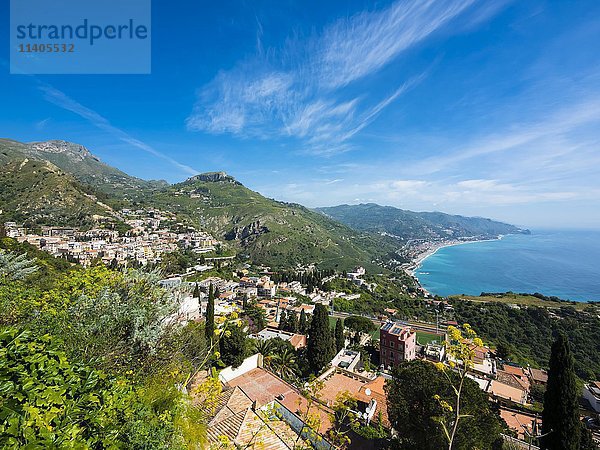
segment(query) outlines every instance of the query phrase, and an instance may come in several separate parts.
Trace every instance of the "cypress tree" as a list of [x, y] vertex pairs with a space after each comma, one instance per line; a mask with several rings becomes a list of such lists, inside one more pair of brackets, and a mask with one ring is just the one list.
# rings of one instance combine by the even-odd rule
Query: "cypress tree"
[[327, 308], [321, 304], [317, 304], [315, 308], [309, 331], [307, 347], [307, 358], [312, 372], [316, 374], [322, 370], [324, 366], [330, 362], [334, 355], [332, 350], [336, 347], [333, 341], [333, 335], [330, 329]]
[[336, 342], [335, 329], [330, 327], [329, 326], [329, 331], [330, 337], [329, 341], [330, 345], [330, 350], [331, 358], [332, 358], [337, 354], [336, 347]]
[[200, 298], [200, 293], [198, 283], [196, 283], [194, 289], [192, 296], [195, 298]]
[[214, 334], [215, 327], [214, 318], [214, 314], [215, 302], [214, 304], [215, 296], [215, 290], [213, 288], [212, 283], [209, 288], [208, 300], [206, 314], [205, 333], [208, 345], [212, 345]]
[[549, 366], [547, 387], [544, 398], [544, 406], [542, 416], [542, 435], [549, 434], [541, 439], [541, 447], [545, 450], [578, 450], [580, 438], [580, 424], [578, 410], [578, 396], [573, 357], [570, 350], [568, 340], [564, 334], [560, 333], [552, 346]]
[[338, 318], [336, 322], [335, 329], [335, 337], [336, 351], [338, 352], [344, 348], [345, 344], [344, 333], [344, 329], [343, 322], [341, 318]]
[[297, 333], [299, 329], [299, 327], [298, 318], [295, 312], [291, 311], [287, 316], [286, 331], [292, 332], [293, 333]]
[[279, 324], [278, 329], [281, 330], [285, 330], [287, 327], [287, 314], [285, 310], [283, 310], [280, 314]]
[[305, 334], [308, 332], [308, 324], [306, 314], [304, 309], [302, 309], [300, 314], [299, 325], [299, 329], [300, 333]]

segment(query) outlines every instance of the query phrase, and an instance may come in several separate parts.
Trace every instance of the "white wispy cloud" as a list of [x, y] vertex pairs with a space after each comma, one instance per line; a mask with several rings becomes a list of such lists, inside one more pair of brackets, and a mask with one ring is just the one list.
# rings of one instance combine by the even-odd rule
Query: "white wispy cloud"
[[[432, 174], [458, 166], [470, 160], [476, 160], [496, 154], [515, 153], [522, 149], [527, 151], [527, 157], [537, 156], [536, 161], [541, 157], [547, 161], [556, 159], [567, 154], [573, 154], [580, 150], [576, 142], [579, 138], [569, 139], [569, 135], [584, 127], [600, 122], [600, 97], [592, 97], [571, 104], [528, 123], [523, 123], [511, 125], [500, 132], [493, 133], [475, 138], [471, 142], [435, 156], [424, 159], [415, 164], [406, 167], [408, 171], [416, 171], [423, 174]], [[553, 157], [548, 151], [548, 147], [553, 148], [555, 143], [560, 143], [559, 150]], [[581, 161], [579, 157], [572, 161]]]
[[422, 81], [426, 74], [407, 75], [388, 95], [377, 98], [370, 93], [359, 94], [347, 92], [347, 87], [354, 82], [376, 73], [407, 50], [418, 44], [468, 10], [475, 11], [482, 8], [473, 0], [398, 0], [386, 8], [364, 12], [334, 21], [315, 36], [305, 39], [290, 39], [279, 49], [264, 50], [262, 42], [262, 24], [258, 23], [256, 55], [238, 63], [233, 69], [220, 71], [211, 82], [201, 88], [192, 112], [186, 122], [188, 129], [218, 134], [227, 133], [245, 137], [258, 137], [262, 138], [285, 137], [295, 139], [302, 151], [313, 154], [328, 155], [343, 152], [352, 148], [351, 139], [376, 119], [382, 111], [410, 89]]
[[72, 112], [85, 119], [90, 123], [99, 129], [108, 133], [123, 142], [168, 162], [188, 175], [194, 175], [200, 172], [191, 167], [181, 163], [169, 156], [157, 150], [153, 147], [136, 138], [119, 128], [113, 125], [104, 117], [95, 111], [81, 104], [65, 94], [65, 93], [45, 83], [41, 83], [37, 86], [43, 93], [46, 100], [64, 109]]
[[343, 86], [377, 71], [394, 59], [402, 52], [419, 43], [465, 10], [475, 2], [471, 0], [455, 1], [451, 0], [445, 1], [423, 0], [419, 1], [397, 1], [384, 10], [372, 12], [363, 12], [349, 18], [339, 20], [325, 29], [322, 38], [322, 51], [318, 53], [317, 61], [319, 77], [325, 86], [332, 88]]
[[47, 124], [50, 122], [51, 118], [49, 117], [35, 123], [35, 127], [37, 130], [41, 130], [45, 129]]

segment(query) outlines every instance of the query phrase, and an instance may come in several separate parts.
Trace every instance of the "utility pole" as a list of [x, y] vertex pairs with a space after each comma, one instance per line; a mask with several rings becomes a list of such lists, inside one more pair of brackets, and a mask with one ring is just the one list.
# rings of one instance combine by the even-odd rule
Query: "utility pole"
[[547, 436], [553, 432], [552, 428], [549, 432], [543, 434], [538, 434], [538, 417], [537, 413], [532, 420], [532, 426], [531, 424], [532, 431], [530, 432], [527, 426], [522, 424], [519, 420], [516, 413], [512, 416], [518, 421], [519, 425], [523, 430], [525, 435], [528, 439], [528, 449], [531, 450], [534, 440], [539, 443], [539, 439]]

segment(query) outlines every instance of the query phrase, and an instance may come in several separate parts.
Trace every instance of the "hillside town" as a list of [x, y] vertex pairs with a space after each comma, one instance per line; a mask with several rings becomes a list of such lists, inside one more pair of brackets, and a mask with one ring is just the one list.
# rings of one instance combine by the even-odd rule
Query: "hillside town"
[[5, 222], [4, 227], [6, 235], [20, 242], [27, 242], [55, 257], [64, 258], [88, 267], [93, 261], [99, 260], [107, 264], [124, 265], [134, 262], [142, 266], [160, 261], [162, 255], [181, 249], [187, 249], [199, 254], [211, 252], [219, 242], [206, 232], [201, 232], [176, 220], [173, 214], [154, 209], [146, 210], [138, 210], [122, 209], [121, 215], [127, 228], [126, 232], [108, 228], [93, 228], [85, 231], [70, 227], [41, 226], [40, 232], [35, 233], [14, 222]]
[[[180, 274], [172, 274], [158, 283], [173, 295], [177, 310], [163, 320], [165, 325], [206, 324], [209, 320], [225, 333], [227, 324], [237, 323], [253, 351], [241, 353], [236, 362], [218, 370], [219, 392], [215, 408], [210, 410], [208, 438], [212, 447], [218, 448], [225, 440], [238, 447], [256, 447], [258, 442], [267, 449], [290, 449], [299, 441], [311, 448], [323, 449], [344, 448], [381, 448], [381, 440], [395, 433], [389, 411], [388, 385], [397, 367], [407, 362], [418, 361], [449, 371], [468, 366], [466, 377], [474, 382], [506, 424], [503, 439], [519, 448], [534, 448], [542, 426], [539, 405], [548, 381], [548, 372], [542, 368], [520, 365], [504, 359], [497, 348], [464, 338], [470, 359], [467, 363], [450, 350], [450, 330], [461, 328], [453, 318], [453, 306], [444, 299], [432, 297], [420, 288], [409, 295], [426, 305], [437, 321], [408, 320], [391, 306], [374, 315], [355, 315], [335, 309], [338, 303], [361, 301], [361, 292], [373, 292], [377, 287], [362, 266], [340, 273], [322, 273], [317, 284], [300, 281], [317, 271], [314, 266], [298, 267], [299, 277], [284, 280], [268, 267], [229, 266], [230, 260], [223, 261], [217, 273], [214, 263], [197, 264]], [[165, 254], [185, 250], [200, 257], [214, 251], [221, 243], [208, 234], [177, 222], [175, 216], [155, 209], [134, 211], [123, 209], [121, 213], [128, 228], [124, 233], [106, 228], [95, 228], [84, 231], [65, 227], [42, 227], [39, 233], [33, 233], [13, 222], [3, 223], [6, 236], [85, 267], [98, 260], [116, 269], [135, 262], [142, 266], [160, 261]], [[310, 378], [299, 379], [295, 361], [288, 366], [278, 361], [282, 354], [270, 353], [276, 347], [294, 361], [302, 354], [304, 358], [315, 334], [310, 325], [321, 310], [327, 315], [327, 328], [335, 326], [335, 347]], [[600, 411], [600, 381], [584, 383], [580, 394], [584, 419], [596, 440], [600, 439], [597, 415]], [[201, 371], [194, 377], [189, 388], [191, 392], [211, 379], [209, 372]], [[350, 430], [340, 431], [339, 415], [352, 418]], [[346, 283], [355, 290], [330, 288], [330, 283]], [[192, 394], [201, 405], [205, 394]]]
[[[339, 447], [329, 439], [337, 425], [331, 420], [336, 414], [341, 393], [353, 399], [348, 407], [359, 425], [357, 429], [390, 429], [386, 382], [391, 380], [394, 368], [407, 361], [421, 360], [433, 365], [442, 364], [450, 370], [463, 362], [447, 353], [448, 327], [458, 327], [452, 319], [441, 323], [409, 322], [397, 319], [392, 308], [384, 314], [366, 319], [373, 324], [374, 332], [357, 331], [349, 314], [334, 311], [335, 300], [344, 293], [315, 291], [309, 295], [299, 282], [274, 283], [267, 274], [259, 277], [245, 276], [234, 282], [215, 277], [209, 277], [199, 282], [186, 282], [179, 278], [163, 280], [164, 285], [184, 287], [190, 293], [196, 288], [197, 298], [190, 294], [185, 297], [175, 321], [204, 321], [209, 307], [208, 292], [214, 287], [219, 294], [214, 300], [214, 315], [225, 318], [233, 313], [243, 315], [245, 305], [254, 304], [265, 316], [264, 328], [253, 330], [255, 324], [249, 321], [245, 326], [250, 339], [264, 342], [273, 340], [286, 342], [296, 351], [305, 351], [309, 338], [298, 324], [298, 318], [304, 315], [310, 319], [318, 304], [326, 306], [331, 321], [345, 320], [343, 344], [315, 379], [303, 385], [281, 376], [271, 362], [272, 356], [255, 353], [236, 366], [223, 369], [218, 375], [222, 386], [217, 410], [209, 423], [216, 428], [208, 434], [211, 441], [216, 446], [225, 436], [238, 446], [250, 445], [257, 440], [270, 443], [266, 448], [287, 449], [299, 436], [314, 448], [330, 449]], [[467, 375], [489, 399], [507, 425], [507, 434], [503, 437], [518, 448], [539, 448], [532, 444], [532, 436], [538, 436], [541, 429], [541, 413], [535, 406], [548, 382], [547, 370], [504, 361], [493, 348], [468, 341], [467, 345], [472, 355], [472, 365]], [[581, 399], [589, 415], [585, 416], [592, 429], [598, 430], [592, 415], [600, 413], [600, 382], [584, 384]], [[362, 438], [358, 432], [349, 448], [378, 448], [373, 441]], [[355, 281], [365, 274], [363, 267], [345, 275], [349, 279]], [[316, 431], [307, 421], [308, 410], [319, 418]], [[307, 303], [288, 294], [307, 294]], [[295, 326], [290, 327], [282, 321], [294, 317]], [[600, 439], [600, 434], [595, 430], [595, 440]], [[231, 413], [240, 420], [231, 421]]]
[[[229, 268], [231, 275], [226, 277], [228, 260], [218, 275], [213, 275], [215, 264], [207, 262], [161, 280], [159, 285], [171, 292], [178, 306], [176, 311], [164, 320], [166, 325], [204, 323], [211, 318], [223, 328], [232, 318], [245, 317], [245, 322], [236, 319], [256, 352], [219, 371], [220, 393], [215, 410], [210, 412], [208, 439], [215, 448], [225, 439], [237, 446], [254, 446], [258, 440], [270, 449], [289, 449], [299, 440], [312, 448], [325, 449], [338, 448], [335, 417], [340, 414], [340, 408], [348, 410], [356, 422], [345, 448], [378, 448], [376, 440], [365, 438], [369, 433], [384, 436], [393, 428], [389, 415], [387, 383], [392, 380], [394, 369], [405, 362], [420, 360], [432, 365], [442, 365], [451, 371], [466, 364], [448, 351], [449, 329], [460, 326], [452, 317], [452, 307], [445, 299], [433, 298], [423, 290], [415, 292], [437, 317], [436, 323], [398, 318], [396, 309], [390, 307], [373, 316], [355, 316], [335, 309], [340, 301], [361, 302], [360, 292], [327, 288], [329, 282], [341, 281], [368, 292], [378, 287], [369, 279], [363, 266], [347, 272], [324, 275], [317, 286], [303, 283], [298, 279], [281, 280], [267, 267]], [[42, 227], [39, 233], [33, 233], [13, 222], [3, 223], [6, 236], [85, 267], [97, 261], [119, 268], [135, 262], [142, 266], [160, 261], [164, 254], [184, 250], [200, 256], [213, 252], [221, 243], [208, 234], [183, 225], [171, 214], [154, 209], [133, 211], [124, 208], [121, 213], [128, 228], [125, 233], [106, 228], [95, 228], [83, 231], [66, 227]], [[538, 406], [548, 381], [548, 373], [540, 368], [520, 365], [502, 359], [495, 348], [467, 341], [471, 360], [467, 376], [487, 397], [507, 426], [505, 439], [525, 449], [541, 431], [541, 416]], [[324, 308], [331, 324], [341, 328], [334, 352], [314, 378], [302, 382], [274, 363], [275, 356], [263, 350], [274, 343], [285, 346], [297, 354], [305, 354], [311, 338], [309, 325], [318, 306]], [[600, 413], [600, 382], [585, 383], [580, 398], [590, 414], [584, 417], [598, 440], [596, 414]], [[208, 379], [208, 372], [200, 372], [192, 382], [191, 391]], [[301, 273], [311, 274], [315, 267], [298, 268]]]

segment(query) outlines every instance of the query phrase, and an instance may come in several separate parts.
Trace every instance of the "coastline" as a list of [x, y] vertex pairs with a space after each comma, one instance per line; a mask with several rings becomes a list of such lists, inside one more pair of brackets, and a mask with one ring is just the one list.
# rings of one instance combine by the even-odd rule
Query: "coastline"
[[433, 244], [432, 247], [422, 252], [416, 256], [405, 270], [407, 274], [418, 280], [418, 278], [415, 274], [417, 270], [421, 267], [424, 261], [431, 256], [435, 254], [441, 249], [454, 246], [468, 244], [483, 242], [492, 242], [500, 240], [504, 237], [504, 235], [500, 235], [493, 239], [478, 239], [462, 241], [449, 241]]
[[422, 240], [410, 242], [411, 246], [404, 249], [408, 262], [403, 267], [405, 271], [415, 282], [415, 286], [426, 292], [431, 289], [431, 295], [449, 296], [454, 295], [478, 296], [482, 293], [497, 294], [512, 292], [578, 302], [596, 302], [600, 300], [600, 269], [597, 264], [597, 259], [600, 254], [600, 240], [598, 231], [585, 232], [575, 231], [549, 230], [522, 235], [506, 235], [501, 243], [476, 246], [471, 249], [465, 248], [445, 251], [432, 260], [426, 260], [441, 248], [468, 242]]

